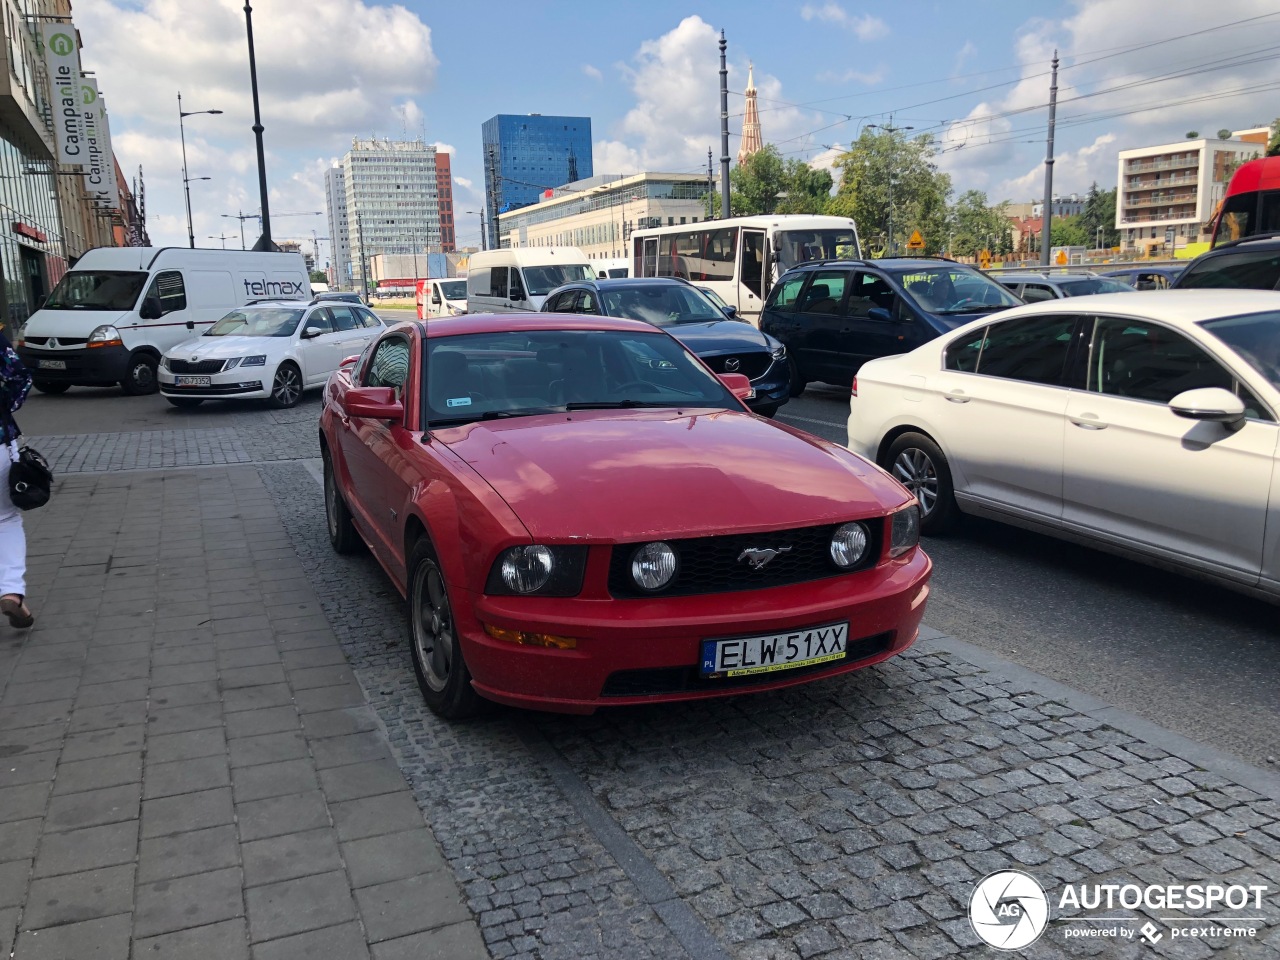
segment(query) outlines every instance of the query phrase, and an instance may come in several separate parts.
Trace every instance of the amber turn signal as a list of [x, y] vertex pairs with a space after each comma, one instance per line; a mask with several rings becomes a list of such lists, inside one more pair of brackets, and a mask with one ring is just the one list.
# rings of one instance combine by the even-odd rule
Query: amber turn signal
[[527, 646], [534, 646], [554, 649], [567, 650], [576, 649], [577, 639], [539, 633], [534, 633], [498, 627], [486, 623], [484, 627], [487, 634], [496, 639]]

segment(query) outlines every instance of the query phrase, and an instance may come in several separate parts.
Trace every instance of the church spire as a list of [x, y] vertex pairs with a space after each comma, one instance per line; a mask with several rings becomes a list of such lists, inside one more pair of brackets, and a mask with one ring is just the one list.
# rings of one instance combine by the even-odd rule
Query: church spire
[[757, 93], [753, 76], [753, 64], [749, 63], [749, 71], [748, 84], [744, 94], [745, 98], [745, 108], [743, 128], [737, 160], [739, 165], [743, 164], [750, 156], [761, 150], [763, 146], [757, 104]]

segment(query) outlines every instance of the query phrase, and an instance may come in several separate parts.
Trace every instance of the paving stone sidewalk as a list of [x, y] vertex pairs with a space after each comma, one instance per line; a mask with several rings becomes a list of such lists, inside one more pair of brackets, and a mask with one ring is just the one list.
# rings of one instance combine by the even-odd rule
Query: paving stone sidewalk
[[[30, 597], [38, 618], [35, 629], [0, 636], [0, 958], [216, 958], [480, 958], [488, 955], [467, 906], [324, 614], [256, 468], [230, 466], [210, 469], [63, 478], [50, 508], [28, 514]], [[243, 446], [231, 444], [223, 459], [244, 459]], [[111, 458], [133, 456], [115, 443]]]

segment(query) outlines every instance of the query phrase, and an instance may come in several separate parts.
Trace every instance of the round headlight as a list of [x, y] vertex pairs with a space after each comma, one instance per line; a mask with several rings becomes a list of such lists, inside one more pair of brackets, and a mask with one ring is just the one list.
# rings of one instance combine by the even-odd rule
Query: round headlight
[[656, 542], [643, 545], [633, 554], [631, 565], [631, 573], [636, 584], [642, 589], [648, 591], [657, 591], [668, 585], [673, 578], [677, 568], [677, 558], [673, 549], [665, 542]]
[[509, 589], [518, 594], [526, 594], [533, 593], [545, 586], [550, 578], [554, 568], [554, 558], [551, 550], [543, 545], [536, 544], [511, 548], [504, 555], [500, 569], [502, 580]]
[[851, 522], [840, 526], [833, 535], [830, 547], [830, 554], [834, 563], [841, 568], [852, 568], [864, 557], [868, 543], [868, 534], [866, 529], [861, 523]]

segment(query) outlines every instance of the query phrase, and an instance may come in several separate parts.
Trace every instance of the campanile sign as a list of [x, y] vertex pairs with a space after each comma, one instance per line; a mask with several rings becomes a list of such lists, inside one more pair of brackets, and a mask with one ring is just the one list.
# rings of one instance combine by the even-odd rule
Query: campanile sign
[[84, 165], [88, 162], [81, 96], [81, 71], [76, 30], [71, 21], [43, 21], [41, 28], [45, 62], [50, 82], [54, 116], [54, 127], [57, 163], [67, 165]]

